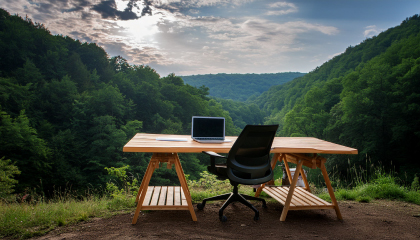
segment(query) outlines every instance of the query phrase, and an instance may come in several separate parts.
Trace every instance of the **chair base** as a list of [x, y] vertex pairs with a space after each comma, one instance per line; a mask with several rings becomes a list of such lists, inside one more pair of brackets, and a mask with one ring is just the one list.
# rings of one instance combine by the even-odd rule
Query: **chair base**
[[266, 208], [266, 202], [264, 199], [238, 193], [238, 187], [239, 186], [235, 185], [234, 186], [233, 192], [204, 199], [203, 202], [198, 204], [197, 207], [200, 211], [201, 210], [205, 207], [206, 201], [222, 200], [226, 200], [222, 207], [220, 208], [219, 213], [219, 219], [223, 222], [227, 221], [227, 218], [223, 214], [224, 209], [230, 204], [234, 202], [239, 202], [250, 208], [255, 212], [254, 219], [255, 221], [259, 219], [259, 211], [248, 201], [246, 200], [254, 200], [261, 201], [263, 205], [264, 208]]

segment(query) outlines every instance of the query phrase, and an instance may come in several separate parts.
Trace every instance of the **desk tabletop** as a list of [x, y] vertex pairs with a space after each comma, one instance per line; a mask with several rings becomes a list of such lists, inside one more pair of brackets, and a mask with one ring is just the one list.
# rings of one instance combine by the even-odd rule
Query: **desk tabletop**
[[[162, 152], [185, 153], [200, 153], [203, 151], [211, 151], [219, 153], [228, 153], [236, 139], [238, 136], [227, 136], [226, 139], [231, 140], [231, 142], [219, 143], [199, 143], [191, 139], [191, 135], [177, 135], [159, 134], [137, 133], [123, 148], [123, 152], [150, 152], [157, 153]], [[356, 149], [329, 142], [311, 137], [276, 137], [273, 142], [272, 147], [272, 153], [313, 153], [336, 154], [357, 154], [358, 150]], [[186, 139], [186, 141], [166, 141], [156, 140], [157, 138]]]

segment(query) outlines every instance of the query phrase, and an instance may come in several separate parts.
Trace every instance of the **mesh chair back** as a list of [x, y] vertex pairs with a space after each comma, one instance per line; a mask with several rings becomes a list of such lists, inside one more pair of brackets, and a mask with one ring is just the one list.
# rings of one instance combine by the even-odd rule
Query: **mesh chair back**
[[[273, 173], [271, 168], [269, 155], [271, 148], [278, 126], [279, 125], [247, 125], [241, 133], [232, 147], [228, 155], [227, 163], [228, 171], [228, 177], [233, 181], [243, 184], [256, 184], [266, 182], [272, 178]], [[268, 180], [264, 180], [268, 178]]]

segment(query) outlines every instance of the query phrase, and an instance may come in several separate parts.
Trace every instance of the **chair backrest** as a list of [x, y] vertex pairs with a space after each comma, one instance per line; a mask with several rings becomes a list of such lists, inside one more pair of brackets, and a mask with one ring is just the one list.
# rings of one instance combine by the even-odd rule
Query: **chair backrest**
[[247, 125], [240, 134], [229, 152], [227, 159], [228, 176], [230, 180], [237, 183], [250, 185], [264, 183], [272, 179], [273, 173], [271, 168], [269, 155], [271, 148], [278, 126], [279, 125]]

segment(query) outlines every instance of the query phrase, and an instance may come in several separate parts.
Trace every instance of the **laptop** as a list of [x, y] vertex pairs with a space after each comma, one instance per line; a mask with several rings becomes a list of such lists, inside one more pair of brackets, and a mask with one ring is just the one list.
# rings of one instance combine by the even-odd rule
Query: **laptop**
[[192, 139], [198, 142], [203, 143], [217, 143], [230, 142], [230, 140], [225, 140], [225, 117], [211, 117], [197, 116], [193, 116], [192, 119], [191, 135]]

